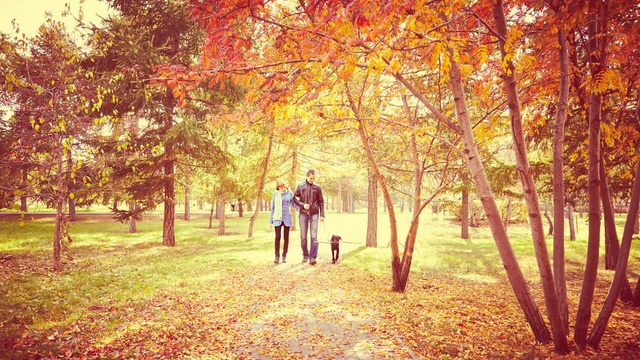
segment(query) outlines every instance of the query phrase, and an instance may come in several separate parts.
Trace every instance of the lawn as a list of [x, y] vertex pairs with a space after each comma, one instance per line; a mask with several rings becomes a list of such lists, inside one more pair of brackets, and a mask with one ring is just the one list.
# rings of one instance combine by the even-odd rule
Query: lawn
[[[321, 245], [317, 267], [302, 266], [298, 231], [292, 232], [287, 264], [273, 265], [273, 237], [267, 223], [268, 213], [259, 213], [251, 240], [247, 238], [249, 215], [240, 219], [235, 212], [227, 217], [227, 236], [217, 236], [217, 229], [208, 229], [208, 214], [194, 213], [190, 221], [176, 219], [176, 247], [162, 247], [162, 214], [146, 214], [136, 234], [128, 234], [128, 226], [103, 215], [82, 214], [71, 226], [72, 241], [63, 254], [63, 272], [52, 273], [52, 246], [53, 218], [37, 218], [20, 221], [0, 217], [0, 276], [3, 290], [0, 296], [0, 353], [10, 359], [55, 358], [275, 358], [329, 358], [348, 353], [347, 343], [337, 346], [329, 335], [300, 328], [304, 320], [298, 310], [315, 303], [316, 315], [323, 323], [345, 322], [322, 311], [331, 303], [349, 316], [374, 319], [356, 330], [401, 346], [399, 353], [369, 350], [377, 358], [542, 358], [553, 357], [552, 346], [535, 343], [508, 283], [488, 228], [472, 229], [470, 240], [459, 239], [459, 226], [445, 217], [426, 213], [422, 221], [407, 291], [403, 294], [390, 292], [390, 255], [386, 214], [379, 214], [378, 248], [365, 248], [366, 214], [329, 214], [319, 230]], [[598, 351], [574, 352], [566, 359], [634, 358], [640, 351], [640, 311], [619, 303]], [[535, 259], [527, 227], [511, 225], [509, 229], [513, 245], [540, 308], [544, 312]], [[566, 243], [571, 315], [577, 307], [586, 248], [585, 220], [581, 220], [577, 241]], [[613, 273], [601, 269], [593, 312], [596, 317]], [[342, 235], [341, 262], [332, 266], [328, 240], [333, 233]], [[634, 286], [640, 272], [640, 249], [635, 239], [630, 262], [629, 278]], [[401, 214], [398, 225], [402, 239], [408, 226], [408, 214]], [[353, 336], [342, 324], [339, 331], [343, 340]], [[292, 338], [302, 350], [293, 349]]]

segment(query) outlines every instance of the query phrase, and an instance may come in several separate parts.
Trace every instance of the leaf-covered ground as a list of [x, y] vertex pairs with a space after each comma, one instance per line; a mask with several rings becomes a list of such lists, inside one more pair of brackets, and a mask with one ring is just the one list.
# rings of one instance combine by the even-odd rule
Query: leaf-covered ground
[[[599, 349], [557, 356], [551, 344], [536, 344], [502, 269], [489, 233], [474, 233], [474, 241], [462, 242], [454, 236], [458, 228], [441, 221], [428, 227], [429, 234], [417, 249], [406, 293], [401, 294], [390, 292], [389, 249], [383, 246], [377, 249], [365, 248], [355, 241], [363, 236], [348, 233], [349, 225], [363, 220], [345, 215], [340, 232], [348, 242], [341, 247], [341, 263], [332, 265], [327, 244], [321, 244], [318, 266], [302, 264], [297, 232], [291, 237], [289, 263], [273, 265], [272, 235], [267, 227], [251, 240], [239, 235], [213, 236], [206, 217], [193, 222], [179, 222], [181, 238], [175, 248], [160, 246], [161, 221], [140, 223], [140, 233], [128, 234], [126, 229], [95, 216], [74, 224], [77, 236], [64, 257], [64, 272], [51, 273], [50, 220], [33, 221], [22, 227], [0, 222], [0, 235], [12, 241], [0, 255], [0, 358], [19, 359], [469, 359], [640, 359], [640, 310], [618, 303]], [[530, 241], [513, 237], [536, 300], [544, 315], [544, 306], [528, 249]], [[571, 315], [575, 314], [580, 292], [581, 264], [572, 260], [568, 270]], [[594, 320], [608, 289], [612, 272], [600, 271], [593, 312]], [[568, 243], [568, 252], [581, 256], [583, 242]], [[326, 237], [335, 229], [328, 225], [321, 233]], [[240, 230], [246, 224], [235, 218]]]
[[[277, 265], [267, 263], [248, 266], [242, 270], [214, 269], [218, 275], [199, 289], [177, 286], [138, 300], [104, 302], [81, 310], [84, 315], [71, 322], [39, 331], [37, 326], [24, 326], [22, 337], [1, 339], [8, 359], [39, 358], [172, 359], [428, 359], [459, 358], [541, 359], [557, 358], [551, 346], [536, 344], [513, 299], [507, 284], [489, 284], [423, 274], [421, 278], [413, 278], [406, 294], [388, 292], [388, 278], [379, 278], [346, 265], [321, 262], [316, 267], [291, 261]], [[600, 352], [573, 353], [565, 359], [631, 359], [640, 357], [639, 312], [619, 306], [611, 321], [614, 335], [606, 335]], [[20, 271], [7, 263], [3, 261], [3, 271]]]

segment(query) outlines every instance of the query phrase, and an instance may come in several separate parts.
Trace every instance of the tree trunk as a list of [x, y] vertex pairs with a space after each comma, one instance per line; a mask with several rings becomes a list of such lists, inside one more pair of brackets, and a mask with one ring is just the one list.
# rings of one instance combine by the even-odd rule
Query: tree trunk
[[53, 240], [53, 271], [57, 272], [62, 270], [61, 261], [61, 247], [64, 223], [64, 206], [66, 194], [66, 190], [63, 175], [63, 162], [62, 147], [61, 144], [56, 151], [56, 159], [57, 171], [56, 176], [57, 180], [56, 201], [56, 216]]
[[[553, 220], [548, 213], [548, 212], [545, 208], [544, 215], [544, 216], [547, 221], [549, 225], [549, 229], [547, 233], [548, 236], [550, 236], [554, 235], [554, 231]], [[555, 252], [554, 250], [554, 254], [555, 256]]]
[[226, 192], [222, 191], [216, 205], [218, 212], [218, 225], [219, 223], [218, 231], [218, 235], [222, 236], [226, 234], [226, 218], [225, 214], [226, 210]]
[[604, 70], [604, 64], [600, 64], [604, 58], [597, 43], [605, 39], [598, 37], [598, 13], [596, 0], [589, 0], [589, 12], [591, 20], [588, 26], [588, 41], [587, 45], [592, 74], [591, 92], [588, 112], [589, 122], [588, 181], [588, 233], [587, 254], [582, 289], [576, 319], [574, 334], [574, 340], [580, 349], [585, 349], [587, 342], [587, 334], [591, 316], [594, 293], [597, 277], [599, 256], [601, 217], [600, 216], [600, 206], [601, 202], [600, 191], [600, 173], [601, 119], [601, 108], [602, 96], [595, 91], [596, 79], [600, 79]]
[[173, 146], [169, 144], [165, 143], [165, 162], [164, 166], [165, 184], [164, 188], [165, 192], [164, 207], [163, 234], [163, 246], [175, 246], [175, 184], [173, 162], [174, 164], [173, 155]]
[[[291, 188], [292, 192], [295, 192], [297, 186], [296, 181], [296, 175], [298, 171], [298, 151], [297, 147], [294, 147], [292, 157], [292, 164], [289, 181], [289, 185]], [[291, 212], [293, 221], [291, 226], [290, 231], [294, 231], [297, 230], [297, 221], [295, 221], [297, 212], [295, 208], [291, 206]]]
[[269, 135], [268, 142], [268, 147], [267, 152], [262, 163], [262, 174], [260, 178], [258, 186], [259, 186], [257, 197], [256, 207], [254, 213], [251, 217], [249, 223], [248, 238], [252, 238], [253, 231], [253, 227], [256, 219], [259, 213], [260, 205], [262, 198], [268, 171], [268, 166], [273, 145], [274, 134], [272, 130]]
[[[563, 155], [564, 133], [568, 109], [568, 103], [570, 82], [566, 33], [560, 26], [557, 36], [559, 45], [560, 79], [558, 105], [554, 123], [553, 146], [553, 210], [554, 218], [553, 224], [545, 210], [545, 215], [549, 221], [549, 235], [553, 235], [553, 252], [554, 278], [562, 320], [565, 332], [569, 332], [569, 317], [567, 287], [566, 286], [564, 233], [564, 208], [565, 204], [564, 191], [564, 170]], [[557, 0], [555, 5], [559, 5]]]
[[337, 201], [336, 199], [337, 205], [337, 210], [336, 208], [337, 214], [340, 214], [342, 211], [342, 197], [343, 199], [342, 190], [342, 175], [338, 180], [338, 184]]
[[508, 200], [508, 202], [505, 211], [503, 222], [504, 224], [504, 228], [507, 229], [510, 221], [510, 218], [512, 210], [512, 201], [510, 197]]
[[[551, 338], [550, 334], [531, 294], [516, 258], [501, 220], [499, 210], [490, 189], [486, 175], [483, 168], [473, 133], [464, 95], [459, 68], [452, 50], [450, 50], [451, 67], [449, 72], [460, 128], [455, 125], [443, 114], [430, 104], [416, 88], [399, 74], [394, 74], [398, 80], [404, 84], [435, 116], [438, 120], [445, 124], [462, 136], [464, 147], [463, 151], [467, 160], [481, 201], [488, 219], [504, 266], [515, 294], [519, 302], [537, 340], [543, 342], [549, 342]], [[366, 135], [361, 125], [358, 130], [362, 138], [366, 141]], [[400, 262], [393, 261], [392, 267]], [[388, 210], [393, 210], [390, 205]]]
[[377, 212], [378, 214], [377, 205], [377, 180], [374, 173], [369, 168], [368, 181], [368, 203], [367, 210], [368, 216], [367, 229], [366, 242], [366, 246], [376, 248], [377, 246]]
[[573, 207], [570, 203], [567, 206], [567, 212], [566, 216], [568, 221], [570, 233], [570, 241], [575, 241], [576, 239], [576, 234], [575, 223], [573, 215]]
[[640, 160], [638, 160], [637, 168], [634, 181], [634, 184], [631, 195], [631, 201], [624, 229], [622, 241], [616, 266], [616, 270], [613, 281], [610, 287], [609, 292], [597, 319], [596, 320], [588, 340], [589, 345], [595, 348], [598, 348], [619, 294], [625, 282], [628, 282], [626, 274], [632, 239], [635, 219], [639, 212], [640, 200]]
[[640, 307], [640, 276], [636, 284], [635, 291], [634, 290], [632, 305], [636, 307]]
[[[75, 203], [75, 199], [70, 197], [68, 197], [68, 204], [69, 220], [71, 221], [75, 221], [77, 220], [77, 216]], [[71, 173], [73, 166], [73, 162], [72, 157], [71, 157], [68, 152], [67, 157], [67, 170], [70, 174]]]
[[[24, 213], [26, 213], [28, 209], [27, 198], [27, 194], [26, 194], [28, 187], [28, 174], [29, 170], [26, 167], [21, 170], [22, 181], [21, 182], [20, 188], [23, 192], [20, 196], [20, 211]], [[28, 161], [24, 160], [22, 160], [26, 163]]]
[[529, 214], [529, 219], [539, 273], [543, 290], [548, 318], [551, 328], [555, 350], [560, 354], [565, 354], [570, 351], [567, 339], [567, 333], [563, 324], [559, 301], [545, 238], [538, 198], [532, 172], [526, 154], [526, 147], [516, 80], [515, 67], [511, 61], [507, 59], [507, 53], [505, 49], [505, 42], [508, 37], [508, 30], [502, 0], [498, 0], [493, 3], [493, 12], [497, 30], [500, 35], [499, 40], [503, 60], [508, 68], [508, 73], [504, 65], [502, 75], [510, 116], [516, 161]]
[[213, 220], [215, 216], [215, 212], [216, 204], [217, 203], [213, 202], [212, 201], [211, 206], [209, 221], [209, 229], [212, 229], [213, 225]]
[[185, 200], [184, 204], [185, 208], [184, 213], [184, 220], [190, 220], [190, 206], [191, 201], [190, 196], [190, 178], [189, 173], [187, 170], [185, 173], [185, 178], [186, 185], [184, 189], [185, 193]]
[[69, 197], [68, 202], [69, 221], [76, 221], [77, 219], [77, 214], [76, 210], [75, 199], [73, 199]]
[[537, 341], [545, 343], [551, 341], [551, 335], [532, 296], [514, 253], [500, 217], [499, 209], [490, 188], [488, 180], [481, 161], [468, 112], [459, 67], [450, 49], [451, 67], [449, 71], [459, 125], [461, 133], [463, 148], [476, 189], [489, 223], [494, 239], [512, 288]]
[[[129, 219], [129, 233], [136, 233], [137, 231], [137, 215], [135, 216], [131, 216]], [[129, 211], [132, 212], [136, 210], [136, 203], [135, 201], [131, 201], [130, 203], [129, 201]]]
[[601, 152], [601, 159], [599, 164], [600, 178], [600, 187], [602, 203], [602, 211], [604, 216], [605, 238], [605, 269], [612, 270], [616, 268], [616, 264], [619, 252], [619, 242], [615, 222], [615, 215], [610, 196], [605, 166], [604, 165], [604, 157]]
[[462, 192], [461, 215], [461, 239], [469, 239], [469, 203], [470, 199], [468, 189], [463, 188]]
[[354, 113], [359, 125], [357, 131], [363, 145], [366, 157], [370, 167], [375, 175], [380, 186], [388, 213], [390, 228], [390, 238], [389, 245], [391, 249], [392, 259], [391, 263], [392, 273], [392, 291], [402, 292], [407, 282], [403, 284], [399, 276], [401, 272], [401, 263], [398, 244], [397, 221], [391, 196], [387, 184], [373, 155], [373, 151], [369, 143], [365, 122], [359, 113], [358, 108], [352, 98], [347, 84], [345, 84], [347, 94], [351, 108]]
[[[418, 157], [418, 150], [416, 140], [415, 132], [411, 132], [411, 145], [412, 161], [414, 169], [413, 214], [409, 230], [406, 239], [399, 273], [394, 275], [396, 287], [394, 290], [404, 292], [407, 284], [410, 273], [410, 269], [419, 225], [419, 218], [420, 214], [426, 205], [421, 206], [422, 199], [421, 196], [423, 174], [420, 161]], [[408, 121], [413, 130], [415, 127], [415, 118], [410, 113], [408, 104], [406, 101], [406, 96], [403, 96], [403, 102], [406, 110]]]

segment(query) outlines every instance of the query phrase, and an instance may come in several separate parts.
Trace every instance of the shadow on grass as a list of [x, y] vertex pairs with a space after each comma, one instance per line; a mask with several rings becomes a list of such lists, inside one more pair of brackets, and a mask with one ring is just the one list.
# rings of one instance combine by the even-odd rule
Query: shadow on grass
[[[103, 216], [86, 216], [71, 224], [73, 242], [65, 242], [61, 260], [64, 271], [57, 273], [52, 272], [51, 240], [54, 222], [52, 218], [31, 220], [22, 225], [18, 222], [0, 222], [0, 254], [4, 255], [0, 268], [3, 290], [0, 294], [0, 353], [13, 358], [32, 358], [28, 351], [38, 354], [64, 354], [65, 350], [57, 345], [57, 335], [68, 331], [71, 326], [94, 309], [109, 309], [127, 304], [144, 303], [167, 291], [192, 291], [215, 285], [220, 278], [251, 266], [242, 254], [253, 252], [266, 252], [271, 243], [268, 239], [258, 237], [251, 239], [237, 235], [217, 236], [202, 217], [194, 222], [176, 220], [176, 247], [162, 246], [162, 222], [152, 217], [138, 224], [139, 233], [129, 234], [127, 225], [114, 222]], [[240, 233], [246, 219], [229, 219], [230, 232]], [[119, 315], [126, 320], [127, 313]], [[16, 347], [23, 350], [11, 352]]]
[[[256, 237], [249, 239], [243, 236], [248, 220], [229, 217], [227, 231], [239, 235], [217, 236], [216, 229], [208, 229], [208, 216], [195, 216], [193, 221], [176, 220], [176, 247], [162, 246], [162, 216], [153, 215], [138, 224], [139, 233], [129, 235], [127, 225], [88, 217], [72, 224], [73, 241], [63, 256], [64, 272], [50, 273], [52, 221], [42, 219], [24, 225], [0, 223], [0, 253], [12, 254], [13, 260], [0, 261], [0, 278], [4, 287], [0, 297], [0, 353], [12, 358], [33, 358], [32, 353], [64, 357], [67, 351], [129, 340], [142, 344], [166, 341], [175, 326], [195, 338], [208, 342], [213, 336], [201, 329], [215, 329], [216, 335], [233, 334], [231, 325], [238, 316], [251, 316], [279, 292], [295, 291], [297, 285], [311, 272], [319, 278], [331, 274], [347, 277], [362, 274], [376, 274], [376, 286], [390, 280], [390, 249], [350, 245], [341, 248], [342, 266], [321, 263], [315, 267], [296, 264], [277, 265], [276, 270], [291, 279], [293, 275], [299, 277], [298, 282], [278, 281], [275, 290], [264, 284], [264, 273], [273, 273], [272, 232], [255, 231]], [[430, 232], [420, 236], [414, 254], [409, 289], [418, 288], [419, 293], [434, 293], [430, 303], [434, 311], [448, 313], [449, 309], [474, 300], [468, 296], [468, 288], [496, 286], [495, 282], [505, 277], [501, 261], [489, 232], [474, 234], [471, 240], [462, 240], [452, 234], [457, 228], [445, 225], [429, 227]], [[513, 244], [527, 269], [534, 268], [535, 260], [529, 239], [515, 236]], [[223, 313], [229, 299], [241, 305], [253, 303], [253, 308], [238, 308], [234, 314]], [[461, 293], [455, 296], [453, 306], [449, 295], [451, 283], [460, 284]], [[578, 242], [568, 247], [568, 254], [583, 252], [584, 244]], [[192, 315], [210, 323], [188, 324]], [[141, 353], [126, 353], [123, 358], [143, 358]], [[446, 316], [441, 316], [447, 327], [458, 329]], [[351, 287], [358, 288], [362, 283], [346, 281]], [[84, 355], [95, 358], [105, 357], [104, 353]], [[506, 291], [504, 302], [510, 301], [512, 295]], [[267, 214], [261, 214], [260, 224], [264, 225]], [[432, 324], [432, 319], [424, 318], [423, 324]], [[293, 234], [290, 246], [294, 246], [296, 238]], [[407, 317], [414, 317], [413, 311], [407, 311]], [[495, 294], [490, 293], [485, 297], [492, 300]], [[206, 302], [207, 309], [203, 311], [201, 302]], [[423, 311], [426, 317], [433, 311]], [[525, 271], [532, 278], [534, 273]]]

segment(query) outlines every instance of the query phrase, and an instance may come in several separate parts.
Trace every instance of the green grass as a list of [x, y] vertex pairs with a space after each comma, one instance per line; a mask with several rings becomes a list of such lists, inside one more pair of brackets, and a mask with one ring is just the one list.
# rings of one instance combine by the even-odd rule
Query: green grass
[[[64, 271], [57, 273], [52, 272], [52, 249], [53, 217], [21, 221], [0, 220], [0, 262], [2, 289], [0, 296], [0, 354], [27, 334], [66, 332], [87, 315], [87, 309], [121, 309], [125, 303], [130, 308], [144, 309], [153, 297], [199, 292], [224, 278], [247, 269], [273, 260], [273, 235], [268, 226], [268, 213], [260, 213], [254, 227], [254, 238], [246, 238], [250, 213], [241, 218], [235, 213], [228, 217], [226, 225], [228, 236], [217, 236], [217, 220], [213, 229], [208, 229], [208, 214], [193, 214], [189, 222], [176, 218], [176, 247], [162, 247], [162, 214], [148, 214], [138, 225], [138, 233], [128, 234], [128, 225], [116, 222], [109, 216], [85, 215], [71, 225], [72, 242], [67, 245], [62, 257]], [[427, 213], [422, 220], [412, 265], [413, 273], [408, 286], [412, 286], [412, 278], [453, 278], [480, 283], [496, 283], [505, 280], [504, 270], [489, 230], [485, 228], [472, 229], [470, 240], [460, 240], [458, 224]], [[390, 286], [390, 250], [388, 246], [388, 220], [383, 212], [379, 215], [378, 248], [365, 248], [366, 214], [330, 214], [325, 224], [320, 225], [319, 239], [326, 242], [333, 233], [340, 234], [345, 242], [341, 247], [342, 265], [355, 272], [372, 274], [388, 280], [384, 287]], [[539, 279], [528, 227], [511, 225], [509, 229], [512, 244], [524, 272], [535, 288]], [[142, 325], [129, 322], [125, 312], [114, 311], [93, 325], [103, 331], [103, 341], [107, 342], [125, 329]], [[580, 279], [586, 252], [586, 233], [582, 232], [576, 242], [566, 242], [567, 271]], [[640, 272], [640, 249], [635, 239], [630, 260], [629, 277], [634, 282]], [[299, 261], [301, 257], [298, 232], [291, 232], [289, 261]], [[401, 214], [398, 222], [400, 239], [404, 239], [408, 225], [408, 214]], [[330, 256], [328, 244], [321, 243], [319, 262], [330, 262]], [[33, 352], [47, 353], [46, 344], [34, 343]], [[601, 271], [604, 277], [611, 277], [612, 271]], [[620, 234], [624, 219], [619, 218]], [[546, 237], [550, 247], [553, 239]]]

